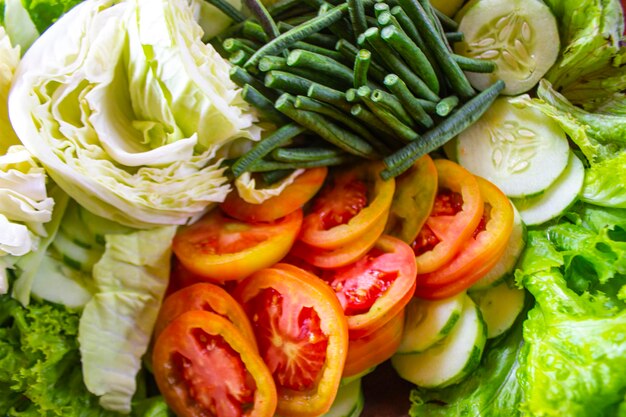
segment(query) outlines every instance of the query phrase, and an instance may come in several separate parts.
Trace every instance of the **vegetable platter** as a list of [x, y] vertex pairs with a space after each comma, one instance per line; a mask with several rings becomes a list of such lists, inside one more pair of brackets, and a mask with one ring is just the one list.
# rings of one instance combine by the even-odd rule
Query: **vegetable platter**
[[268, 416], [297, 417], [332, 416], [626, 416], [626, 79], [623, 4], [611, 0], [0, 0], [0, 416]]

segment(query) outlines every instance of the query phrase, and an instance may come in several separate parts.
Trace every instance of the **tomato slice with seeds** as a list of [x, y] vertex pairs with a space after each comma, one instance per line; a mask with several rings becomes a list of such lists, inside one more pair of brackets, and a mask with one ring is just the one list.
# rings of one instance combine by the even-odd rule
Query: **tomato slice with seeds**
[[476, 178], [468, 171], [456, 163], [443, 159], [438, 159], [434, 161], [438, 176], [438, 189], [430, 215], [414, 241], [411, 245], [416, 255], [417, 272], [421, 274], [434, 271], [442, 266], [454, 257], [463, 243], [469, 238], [476, 228], [481, 218], [483, 209], [483, 201]]
[[159, 389], [170, 408], [180, 417], [201, 417], [208, 416], [231, 417], [269, 417], [274, 415], [277, 402], [276, 389], [270, 373], [259, 355], [250, 343], [228, 319], [207, 311], [197, 310], [184, 313], [173, 320], [161, 333], [155, 343], [152, 358], [155, 379]]
[[201, 282], [193, 284], [183, 288], [167, 296], [161, 306], [154, 329], [155, 338], [158, 337], [165, 327], [173, 320], [187, 311], [198, 310], [208, 311], [219, 315], [227, 319], [237, 327], [241, 333], [245, 336], [256, 349], [256, 341], [252, 327], [243, 309], [233, 297], [224, 289], [214, 284]]
[[306, 170], [299, 176], [278, 195], [258, 204], [249, 203], [241, 198], [236, 190], [231, 191], [227, 196], [224, 202], [220, 204], [221, 209], [230, 216], [236, 219], [249, 222], [265, 222], [277, 220], [302, 207], [317, 193], [322, 186], [329, 170], [325, 167], [318, 167]]
[[347, 265], [355, 261], [362, 256], [375, 245], [377, 239], [380, 237], [384, 230], [386, 219], [384, 215], [368, 230], [356, 241], [334, 249], [324, 249], [309, 245], [299, 240], [296, 241], [290, 252], [294, 256], [302, 259], [312, 265], [321, 268], [335, 268]]
[[416, 161], [414, 165], [396, 179], [396, 187], [387, 222], [385, 233], [398, 238], [407, 243], [413, 243], [431, 213], [438, 187], [438, 176], [436, 167], [430, 155], [424, 155]]
[[400, 312], [393, 317], [382, 327], [371, 333], [360, 338], [349, 341], [348, 349], [348, 353], [344, 369], [343, 378], [358, 375], [382, 363], [391, 357], [397, 350], [402, 340], [405, 313], [403, 308]]
[[437, 270], [430, 273], [418, 275], [417, 280], [418, 285], [415, 295], [426, 298], [445, 298], [468, 288], [495, 265], [504, 252], [510, 235], [513, 229], [514, 215], [512, 204], [503, 192], [491, 182], [476, 176], [484, 202], [483, 215], [473, 234], [464, 243], [457, 255], [449, 262]]
[[382, 218], [387, 216], [395, 189], [395, 180], [382, 181], [379, 174], [383, 167], [382, 163], [367, 162], [347, 168], [337, 169], [329, 175], [325, 184], [320, 191], [312, 200], [311, 208], [304, 218], [299, 239], [308, 245], [325, 249], [335, 249], [356, 241]]
[[276, 263], [287, 254], [296, 238], [302, 222], [302, 209], [297, 210], [284, 217], [272, 222], [250, 223], [234, 219], [225, 214], [217, 207], [195, 223], [179, 231], [174, 238], [172, 248], [178, 259], [188, 270], [210, 282], [221, 284], [227, 281], [242, 279], [256, 271]]
[[341, 304], [347, 319], [348, 327], [351, 340], [357, 339], [375, 331], [381, 327], [385, 326], [388, 321], [402, 310], [413, 296], [416, 271], [415, 258], [409, 245], [398, 239], [384, 234], [376, 242], [373, 248], [357, 261], [347, 266], [335, 269], [322, 271], [320, 277], [330, 285]]
[[329, 409], [335, 397], [339, 385], [348, 347], [348, 335], [347, 324], [340, 305], [334, 294], [325, 283], [313, 275], [296, 267], [277, 264], [276, 266], [258, 271], [239, 283], [233, 294], [242, 305], [252, 323], [261, 355], [272, 374], [278, 393], [277, 414], [298, 417], [321, 415]]

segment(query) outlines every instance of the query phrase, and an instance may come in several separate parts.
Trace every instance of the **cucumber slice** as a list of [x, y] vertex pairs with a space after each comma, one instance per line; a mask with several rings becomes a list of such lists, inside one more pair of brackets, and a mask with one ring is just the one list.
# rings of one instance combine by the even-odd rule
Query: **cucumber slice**
[[132, 229], [115, 222], [99, 216], [85, 209], [81, 206], [79, 211], [80, 217], [90, 232], [94, 235], [97, 242], [103, 245], [105, 244], [105, 236], [111, 234], [123, 234], [131, 232]]
[[60, 230], [71, 240], [78, 245], [88, 249], [99, 246], [101, 245], [96, 240], [94, 235], [86, 226], [79, 214], [80, 206], [73, 200], [68, 203], [63, 219], [60, 226]]
[[545, 192], [538, 196], [521, 199], [514, 199], [513, 201], [519, 211], [524, 222], [528, 225], [538, 225], [562, 215], [578, 198], [583, 186], [585, 172], [583, 164], [574, 152], [570, 152], [569, 163], [564, 171], [554, 184], [551, 185]]
[[477, 303], [487, 327], [487, 339], [499, 336], [512, 327], [517, 318], [523, 310], [525, 301], [526, 291], [515, 287], [512, 279], [508, 279], [493, 287], [482, 291], [471, 292], [470, 297]]
[[347, 385], [358, 379], [362, 379], [365, 376], [373, 372], [377, 367], [376, 365], [375, 365], [357, 374], [345, 377], [342, 378], [340, 382], [340, 386]]
[[86, 248], [77, 244], [63, 232], [59, 231], [56, 236], [51, 245], [58, 253], [63, 262], [74, 269], [86, 272], [91, 272], [93, 266], [101, 257], [104, 251], [104, 247], [92, 248]]
[[513, 228], [504, 252], [498, 262], [489, 272], [473, 285], [469, 288], [469, 292], [477, 290], [483, 290], [493, 286], [503, 281], [503, 279], [512, 274], [519, 258], [525, 246], [527, 233], [525, 225], [518, 210], [513, 205], [514, 213], [514, 219]]
[[458, 135], [457, 150], [458, 162], [469, 171], [490, 181], [500, 188], [508, 197], [517, 198], [540, 194], [556, 181], [568, 164], [569, 146], [565, 133], [554, 120], [535, 109], [512, 103], [506, 98], [499, 98], [478, 121]]
[[394, 355], [391, 360], [392, 365], [400, 377], [421, 387], [428, 388], [442, 388], [459, 382], [479, 365], [486, 341], [486, 325], [476, 304], [466, 295], [463, 311], [460, 319], [448, 336], [439, 343], [421, 353]]
[[500, 78], [506, 85], [503, 95], [517, 95], [532, 89], [556, 61], [560, 48], [560, 39], [556, 20], [547, 6], [540, 0], [478, 0], [471, 2], [460, 11], [459, 31], [464, 33], [464, 40], [453, 45], [456, 53], [468, 57], [495, 61], [497, 68], [493, 73], [467, 73], [468, 78], [474, 87], [482, 91]]
[[340, 386], [334, 401], [329, 411], [322, 416], [326, 417], [358, 417], [364, 409], [364, 396], [361, 385], [361, 378], [357, 378], [348, 384]]
[[397, 351], [398, 354], [406, 354], [422, 352], [431, 347], [446, 337], [455, 326], [459, 319], [463, 310], [463, 304], [466, 298], [464, 292], [458, 295], [447, 299], [439, 300], [425, 300], [417, 298], [413, 298], [406, 306], [405, 311], [406, 312], [404, 330], [401, 343]]
[[42, 259], [41, 263], [33, 279], [31, 292], [35, 297], [55, 303], [61, 304], [69, 308], [82, 308], [92, 297], [93, 288], [90, 288], [89, 281], [85, 275], [81, 272], [68, 267], [60, 261], [47, 254]]

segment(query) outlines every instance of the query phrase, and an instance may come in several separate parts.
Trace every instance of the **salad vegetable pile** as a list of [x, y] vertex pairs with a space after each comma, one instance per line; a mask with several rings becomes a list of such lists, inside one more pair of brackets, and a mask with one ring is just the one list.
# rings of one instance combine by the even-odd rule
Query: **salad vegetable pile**
[[4, 416], [358, 416], [368, 409], [362, 385], [382, 363], [392, 366], [396, 377], [411, 384], [409, 416], [626, 416], [626, 170], [626, 56], [623, 6], [616, 0], [64, 0], [0, 0], [0, 414]]

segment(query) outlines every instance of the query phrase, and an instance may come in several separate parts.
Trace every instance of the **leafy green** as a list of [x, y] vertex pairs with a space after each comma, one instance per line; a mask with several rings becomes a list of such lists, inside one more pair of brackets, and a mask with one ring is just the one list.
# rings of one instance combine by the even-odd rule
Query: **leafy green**
[[[43, 33], [47, 28], [57, 21], [59, 17], [66, 13], [72, 8], [84, 0], [18, 0], [26, 11], [39, 33]], [[13, 0], [0, 0], [0, 25], [4, 25], [5, 18], [6, 4]]]
[[39, 37], [23, 58], [9, 100], [12, 123], [21, 141], [41, 161], [54, 181], [82, 206], [99, 215], [132, 227], [147, 228], [160, 225], [183, 224], [202, 214], [213, 204], [222, 201], [230, 187], [221, 160], [240, 139], [259, 139], [260, 132], [254, 112], [242, 98], [239, 89], [229, 78], [229, 65], [211, 46], [202, 42], [203, 31], [197, 23], [187, 0], [143, 0], [123, 2], [112, 0], [95, 0], [78, 4]]
[[481, 364], [470, 376], [459, 384], [437, 391], [418, 389], [412, 390], [410, 398], [412, 403], [409, 413], [411, 417], [430, 416], [467, 416], [496, 417], [504, 415], [512, 417], [518, 415], [517, 407], [522, 398], [522, 392], [516, 376], [518, 365], [517, 359], [519, 351], [523, 343], [521, 330], [523, 314], [514, 327], [502, 336], [489, 342], [485, 349]]
[[622, 371], [626, 365], [626, 291], [626, 211], [596, 207], [580, 202], [562, 222], [529, 232], [527, 248], [520, 262], [516, 278], [535, 298], [535, 305], [524, 324], [524, 344], [520, 356], [519, 381], [524, 393], [521, 410], [531, 415], [544, 416], [560, 415], [589, 417], [614, 415], [623, 404], [626, 393], [626, 374]]

